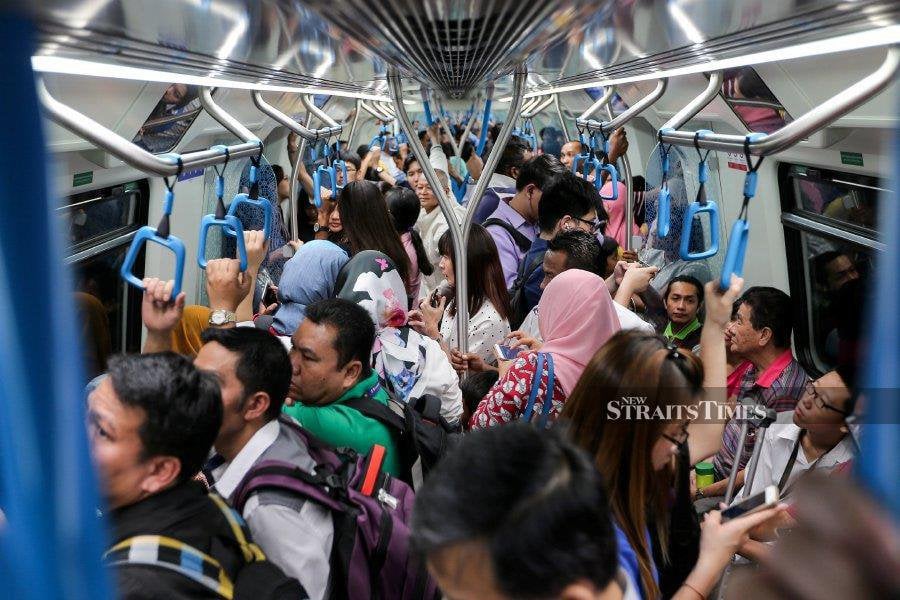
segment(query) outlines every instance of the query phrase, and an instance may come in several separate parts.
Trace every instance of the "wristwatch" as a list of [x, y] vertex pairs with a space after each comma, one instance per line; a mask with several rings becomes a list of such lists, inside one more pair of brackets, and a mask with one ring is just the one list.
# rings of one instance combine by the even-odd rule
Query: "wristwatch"
[[316, 222], [313, 226], [313, 230], [314, 234], [316, 234], [326, 229], [327, 226], [323, 226]]
[[210, 326], [221, 326], [230, 323], [236, 323], [236, 316], [234, 312], [229, 311], [222, 309], [218, 309], [211, 312], [208, 322]]

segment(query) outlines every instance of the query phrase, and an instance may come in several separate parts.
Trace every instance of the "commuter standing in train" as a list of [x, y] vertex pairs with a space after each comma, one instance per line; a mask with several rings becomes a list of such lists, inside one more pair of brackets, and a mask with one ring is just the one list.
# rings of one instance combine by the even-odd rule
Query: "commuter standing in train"
[[661, 334], [670, 342], [676, 346], [690, 351], [700, 343], [701, 325], [698, 314], [702, 306], [704, 297], [703, 284], [693, 277], [686, 275], [680, 275], [673, 278], [667, 286], [663, 296], [668, 322]]
[[[477, 206], [473, 222], [482, 223], [497, 209], [500, 201], [509, 199], [516, 194], [516, 181], [524, 164], [534, 156], [533, 151], [527, 143], [520, 138], [513, 136], [508, 141], [501, 155], [495, 171], [490, 180], [485, 192]], [[475, 200], [471, 197], [466, 199], [467, 205]]]
[[496, 245], [502, 267], [507, 290], [512, 287], [526, 254], [539, 233], [538, 220], [538, 208], [542, 195], [542, 190], [552, 176], [565, 172], [564, 167], [554, 156], [545, 154], [531, 159], [522, 165], [515, 184], [516, 193], [510, 198], [500, 200], [496, 208], [483, 223]]

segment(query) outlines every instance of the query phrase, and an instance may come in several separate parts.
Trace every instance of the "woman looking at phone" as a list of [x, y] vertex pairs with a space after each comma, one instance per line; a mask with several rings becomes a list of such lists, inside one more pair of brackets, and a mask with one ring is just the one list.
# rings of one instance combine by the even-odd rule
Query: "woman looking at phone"
[[484, 228], [479, 225], [473, 225], [469, 238], [467, 249], [468, 283], [468, 346], [471, 358], [467, 362], [459, 352], [449, 350], [457, 345], [455, 293], [454, 249], [449, 230], [439, 238], [438, 246], [441, 257], [439, 267], [450, 287], [448, 295], [434, 294], [420, 303], [419, 310], [410, 312], [410, 324], [424, 335], [440, 341], [458, 372], [467, 369], [482, 370], [492, 361], [494, 344], [501, 343], [510, 333], [508, 318], [510, 313], [509, 300], [502, 269], [494, 241]]
[[[661, 597], [659, 569], [674, 558], [669, 550], [671, 517], [670, 505], [673, 494], [674, 460], [682, 448], [687, 448], [689, 466], [713, 454], [721, 439], [721, 424], [689, 424], [690, 409], [702, 399], [721, 401], [725, 382], [724, 328], [730, 317], [731, 306], [743, 282], [735, 277], [728, 292], [720, 293], [715, 282], [705, 286], [709, 297], [701, 347], [703, 362], [689, 351], [670, 346], [661, 337], [636, 331], [624, 331], [611, 338], [590, 361], [561, 413], [572, 439], [593, 456], [607, 486], [617, 538], [620, 565], [639, 588], [644, 599]], [[685, 578], [680, 579], [674, 598], [706, 598], [733, 554], [745, 543], [750, 526], [775, 514], [772, 509], [723, 524], [719, 512], [714, 510], [704, 523], [696, 564]], [[637, 418], [627, 411], [630, 404], [640, 405], [649, 417]], [[654, 561], [654, 549], [662, 558], [663, 565]]]

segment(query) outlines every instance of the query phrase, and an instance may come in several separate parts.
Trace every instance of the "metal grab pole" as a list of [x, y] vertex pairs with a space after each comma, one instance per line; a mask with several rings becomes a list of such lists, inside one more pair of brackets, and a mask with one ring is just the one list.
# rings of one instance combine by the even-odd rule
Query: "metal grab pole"
[[572, 138], [571, 134], [565, 120], [562, 109], [559, 94], [554, 94], [554, 100], [557, 116], [561, 124], [562, 129], [565, 137], [566, 142], [569, 142]]
[[[474, 109], [470, 115], [462, 136], [459, 141], [460, 153], [471, 132], [475, 119], [474, 116]], [[481, 102], [481, 95], [480, 92], [473, 103], [473, 107]]]
[[237, 137], [245, 142], [252, 141], [259, 141], [257, 137], [231, 115], [214, 102], [211, 95], [212, 89], [204, 86], [199, 88], [199, 98], [201, 105], [207, 113]]
[[667, 86], [667, 77], [659, 80], [655, 89], [648, 95], [643, 98], [635, 104], [624, 111], [618, 117], [613, 117], [611, 112], [608, 112], [610, 121], [600, 122], [592, 120], [586, 120], [579, 118], [577, 124], [586, 128], [589, 132], [594, 133], [599, 131], [606, 135], [623, 126], [632, 119], [640, 114], [659, 99], [665, 93]]
[[351, 122], [347, 140], [348, 146], [352, 151], [353, 148], [353, 138], [355, 134], [359, 118], [359, 114], [361, 110], [360, 101], [361, 100], [357, 100], [355, 106], [354, 116]]
[[[860, 106], [885, 89], [893, 80], [900, 66], [900, 46], [891, 46], [881, 66], [873, 73], [787, 124], [779, 130], [767, 135], [762, 135], [748, 143], [750, 155], [766, 156], [780, 152], [794, 145]], [[704, 133], [698, 140], [699, 147], [705, 149], [738, 152], [744, 152], [746, 136], [711, 133]], [[694, 132], [665, 130], [670, 128], [676, 129], [685, 123], [673, 124], [674, 118], [660, 129], [663, 142], [683, 146], [694, 146]]]
[[707, 86], [704, 91], [679, 111], [664, 124], [660, 129], [676, 129], [682, 126], [695, 116], [713, 100], [718, 95], [722, 85], [723, 79], [723, 75], [722, 71], [717, 71], [710, 74], [710, 78]]
[[518, 119], [522, 104], [522, 98], [527, 78], [527, 67], [521, 63], [516, 67], [513, 77], [513, 86], [511, 103], [507, 116], [482, 172], [470, 201], [463, 229], [467, 237], [477, 208], [485, 191], [514, 128], [515, 122]]
[[386, 115], [376, 108], [365, 101], [360, 100], [360, 104], [362, 108], [368, 112], [377, 119], [386, 123], [392, 120], [392, 117]]
[[316, 141], [320, 139], [325, 139], [340, 133], [343, 129], [342, 124], [335, 127], [329, 126], [319, 129], [311, 129], [299, 123], [273, 106], [267, 103], [263, 98], [261, 92], [254, 90], [251, 94], [255, 106], [262, 112], [283, 126], [298, 134], [302, 138], [307, 141]]
[[440, 209], [446, 220], [454, 248], [454, 264], [456, 275], [457, 340], [459, 351], [465, 354], [468, 350], [467, 328], [468, 324], [468, 311], [466, 269], [466, 250], [461, 227], [456, 219], [454, 207], [456, 203], [450, 199], [438, 178], [422, 143], [414, 129], [403, 102], [402, 82], [398, 70], [390, 66], [387, 77], [391, 96], [402, 129], [408, 138], [413, 154], [417, 159], [429, 185], [438, 200]]
[[528, 110], [522, 110], [520, 114], [522, 118], [530, 119], [533, 118], [539, 114], [553, 103], [553, 97], [551, 96], [533, 106]]
[[[634, 210], [633, 183], [629, 159], [626, 153], [621, 156], [623, 167], [623, 172], [625, 179], [626, 192], [625, 221], [625, 250], [630, 251], [634, 249], [633, 246], [632, 234], [634, 226]], [[609, 117], [612, 121], [613, 117], [611, 105], [607, 105], [606, 110]], [[612, 183], [617, 186], [617, 181]]]
[[576, 119], [576, 124], [580, 121], [589, 119], [595, 112], [609, 103], [615, 93], [615, 86], [606, 86], [603, 96], [600, 98]]
[[341, 128], [341, 127], [337, 122], [321, 109], [316, 106], [311, 96], [307, 94], [304, 94], [300, 97], [304, 107], [320, 120], [326, 127], [334, 128], [338, 128], [338, 134]]
[[[55, 99], [48, 91], [42, 79], [38, 78], [36, 82], [36, 89], [43, 112], [53, 121], [80, 137], [142, 172], [163, 176], [171, 176], [185, 170], [220, 164], [226, 162], [226, 154], [218, 149], [208, 149], [182, 154], [180, 164], [177, 155], [154, 155], [76, 110]], [[228, 146], [228, 157], [232, 159], [258, 155], [263, 143], [250, 132], [248, 141]]]
[[450, 129], [449, 125], [443, 115], [439, 112], [438, 120], [441, 125], [447, 133], [453, 152], [456, 157], [459, 157], [461, 153], [460, 148], [455, 139]]

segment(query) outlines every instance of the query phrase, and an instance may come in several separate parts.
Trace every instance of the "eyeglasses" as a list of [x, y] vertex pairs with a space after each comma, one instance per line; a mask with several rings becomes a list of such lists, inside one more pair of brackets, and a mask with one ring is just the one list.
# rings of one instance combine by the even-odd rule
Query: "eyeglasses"
[[683, 445], [687, 440], [689, 436], [689, 432], [686, 425], [681, 428], [681, 430], [675, 435], [677, 436], [672, 436], [666, 433], [661, 433], [662, 437], [677, 446]]
[[814, 403], [818, 408], [831, 410], [845, 416], [849, 416], [850, 413], [833, 405], [828, 403], [825, 399], [816, 389], [812, 381], [807, 383], [805, 390], [808, 395], [812, 397]]
[[577, 217], [571, 217], [574, 219], [589, 226], [590, 228], [590, 233], [595, 234], [602, 227], [606, 224], [605, 220], [596, 219], [592, 221], [584, 219]]

